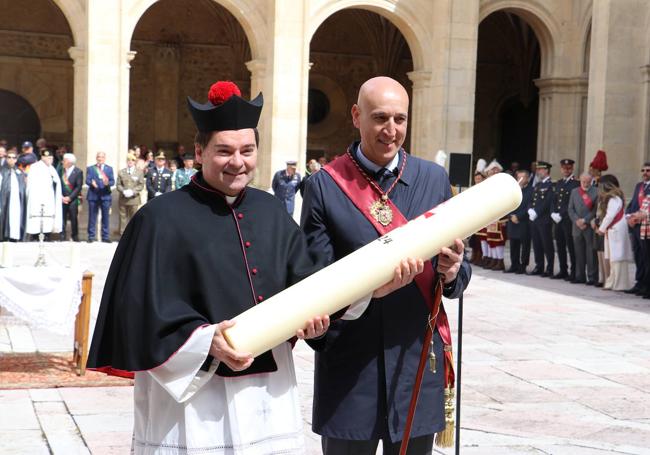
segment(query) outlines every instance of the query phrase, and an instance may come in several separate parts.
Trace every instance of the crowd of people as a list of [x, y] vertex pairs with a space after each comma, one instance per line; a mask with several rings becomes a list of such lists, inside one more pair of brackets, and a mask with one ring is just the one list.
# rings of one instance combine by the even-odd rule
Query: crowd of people
[[[87, 167], [85, 172], [77, 166], [76, 156], [65, 146], [51, 147], [44, 138], [39, 138], [35, 146], [29, 141], [22, 142], [20, 153], [16, 146], [8, 146], [6, 140], [0, 140], [0, 241], [20, 242], [38, 239], [41, 232], [46, 240], [67, 240], [69, 226], [70, 240], [79, 241], [79, 214], [85, 200], [88, 213], [87, 242], [99, 240], [110, 244], [109, 220], [113, 199], [113, 191], [117, 191], [120, 220], [119, 231], [121, 235], [129, 221], [143, 203], [162, 194], [187, 185], [196, 172], [193, 154], [186, 153], [180, 145], [176, 159], [168, 159], [164, 151], [160, 150], [156, 156], [144, 146], [131, 148], [127, 154], [126, 165], [116, 174], [111, 166], [106, 164], [106, 154], [100, 151], [96, 155], [96, 163]], [[102, 221], [98, 233], [98, 217]], [[82, 192], [84, 184], [88, 190]]]
[[[552, 163], [541, 161], [532, 163], [531, 170], [521, 169], [516, 162], [506, 171], [495, 159], [489, 164], [479, 159], [474, 176], [475, 185], [499, 172], [508, 172], [518, 180], [523, 196], [520, 206], [507, 216], [481, 230], [470, 239], [472, 250], [471, 262], [475, 265], [506, 273], [535, 275], [635, 294], [650, 299], [650, 161], [643, 164], [641, 171], [641, 180], [635, 187], [631, 196], [627, 201], [616, 175], [603, 173], [608, 170], [606, 151], [598, 150], [587, 171], [576, 176], [575, 163], [572, 159], [560, 160], [561, 178], [554, 182], [550, 178]], [[510, 243], [510, 264], [507, 268], [504, 259], [506, 242]], [[527, 272], [532, 247], [534, 267]], [[555, 273], [555, 259], [559, 262], [559, 271]]]

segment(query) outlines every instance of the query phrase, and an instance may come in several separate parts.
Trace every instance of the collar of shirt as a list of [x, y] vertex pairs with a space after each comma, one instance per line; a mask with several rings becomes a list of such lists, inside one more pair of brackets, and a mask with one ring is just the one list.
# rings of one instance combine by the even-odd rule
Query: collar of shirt
[[164, 167], [162, 168], [156, 168], [158, 173], [163, 173], [163, 172], [165, 168]]
[[[363, 153], [361, 148], [361, 144], [359, 144], [356, 150], [356, 156], [360, 163], [367, 169], [375, 173], [379, 171], [382, 167], [369, 160]], [[392, 172], [396, 168], [398, 167], [399, 161], [399, 157], [400, 153], [399, 152], [394, 156], [393, 160], [383, 167], [384, 168]]]

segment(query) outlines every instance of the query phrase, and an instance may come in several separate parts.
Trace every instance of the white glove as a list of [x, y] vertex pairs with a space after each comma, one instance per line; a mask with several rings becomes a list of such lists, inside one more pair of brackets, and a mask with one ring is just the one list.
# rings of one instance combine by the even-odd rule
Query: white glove
[[156, 192], [155, 195], [156, 197], [161, 195], [163, 193], [159, 192]]
[[532, 209], [528, 209], [528, 213], [530, 221], [535, 221], [535, 220], [537, 217], [537, 215], [534, 209], [530, 208]]
[[562, 219], [561, 215], [559, 213], [555, 212], [553, 212], [552, 214], [551, 212], [551, 217], [555, 223], [559, 223]]
[[129, 189], [125, 189], [123, 192], [124, 197], [129, 198], [133, 197], [134, 193], [133, 194], [133, 190]]

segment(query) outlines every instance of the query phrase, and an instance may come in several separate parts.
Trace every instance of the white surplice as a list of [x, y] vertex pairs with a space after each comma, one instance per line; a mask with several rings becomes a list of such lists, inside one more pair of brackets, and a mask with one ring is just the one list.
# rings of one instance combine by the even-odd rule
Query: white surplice
[[[152, 370], [135, 373], [134, 399], [135, 403], [134, 430], [132, 453], [140, 455], [203, 454], [236, 455], [305, 454], [298, 392], [291, 346], [287, 341], [271, 350], [278, 369], [274, 372], [226, 378], [214, 374], [219, 364], [215, 359], [207, 372], [200, 369], [208, 355], [216, 325], [207, 325], [197, 329], [180, 349], [164, 364]], [[364, 312], [370, 301], [370, 295], [349, 307], [343, 317], [347, 319], [356, 319]]]
[[26, 232], [29, 234], [37, 234], [41, 232], [41, 206], [43, 209], [43, 233], [57, 233], [62, 231], [62, 196], [60, 179], [53, 166], [49, 166], [42, 161], [31, 165], [27, 178], [27, 188], [26, 192], [27, 202], [27, 209]]

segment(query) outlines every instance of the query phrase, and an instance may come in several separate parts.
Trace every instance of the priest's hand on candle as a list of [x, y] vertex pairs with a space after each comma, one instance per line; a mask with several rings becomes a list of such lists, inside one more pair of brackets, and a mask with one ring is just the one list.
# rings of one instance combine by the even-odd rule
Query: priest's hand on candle
[[252, 363], [254, 359], [250, 353], [242, 353], [234, 350], [229, 346], [222, 333], [222, 331], [235, 325], [234, 321], [225, 320], [218, 324], [217, 324], [210, 348], [209, 354], [219, 361], [225, 363], [232, 371], [241, 371], [247, 369]]
[[395, 268], [393, 280], [387, 283], [375, 290], [372, 296], [374, 298], [382, 298], [396, 290], [401, 288], [411, 283], [416, 276], [424, 270], [424, 262], [420, 259], [414, 259], [410, 258], [402, 260], [399, 266]]
[[461, 239], [455, 239], [453, 247], [443, 247], [438, 256], [437, 272], [444, 275], [444, 283], [447, 284], [455, 280], [463, 261], [464, 249], [464, 245]]
[[304, 328], [297, 330], [296, 335], [299, 339], [308, 339], [317, 338], [323, 335], [328, 330], [330, 322], [329, 315], [323, 315], [325, 316], [316, 317], [307, 321]]

